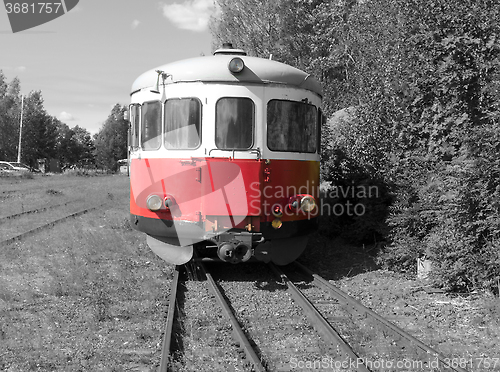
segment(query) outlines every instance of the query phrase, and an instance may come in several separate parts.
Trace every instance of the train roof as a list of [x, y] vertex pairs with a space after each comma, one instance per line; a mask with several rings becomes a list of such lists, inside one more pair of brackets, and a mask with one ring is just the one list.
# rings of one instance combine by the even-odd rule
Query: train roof
[[[145, 72], [136, 79], [131, 88], [132, 94], [142, 89], [156, 87], [159, 70], [169, 75], [165, 80], [165, 85], [181, 82], [198, 82], [248, 83], [267, 84], [271, 83], [287, 85], [309, 90], [322, 96], [322, 89], [320, 83], [311, 75], [301, 70], [277, 61], [243, 55], [240, 50], [235, 49], [233, 53], [217, 53], [212, 56], [206, 56], [187, 59], [163, 65]], [[229, 61], [236, 57], [241, 58], [246, 66], [240, 73], [231, 73], [228, 68]], [[159, 83], [162, 84], [162, 78]]]

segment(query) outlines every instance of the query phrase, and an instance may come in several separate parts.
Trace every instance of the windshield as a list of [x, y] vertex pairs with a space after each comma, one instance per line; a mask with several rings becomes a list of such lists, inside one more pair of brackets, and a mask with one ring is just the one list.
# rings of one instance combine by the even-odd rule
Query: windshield
[[218, 149], [227, 150], [242, 150], [251, 148], [253, 144], [254, 118], [254, 104], [252, 100], [248, 98], [227, 97], [219, 99], [216, 105], [216, 123], [215, 127], [216, 145]]
[[201, 104], [199, 100], [195, 98], [183, 98], [181, 99], [170, 99], [166, 101], [165, 108], [165, 135], [164, 144], [167, 149], [193, 149], [199, 147], [201, 140]]
[[155, 150], [160, 148], [161, 142], [161, 104], [158, 100], [153, 102], [147, 102], [143, 103], [141, 112], [142, 116], [142, 133], [141, 137], [142, 147], [145, 150]]
[[316, 106], [302, 102], [281, 100], [272, 100], [268, 102], [267, 113], [267, 140], [268, 148], [273, 151], [301, 152], [310, 153], [316, 152], [317, 136], [317, 117]]

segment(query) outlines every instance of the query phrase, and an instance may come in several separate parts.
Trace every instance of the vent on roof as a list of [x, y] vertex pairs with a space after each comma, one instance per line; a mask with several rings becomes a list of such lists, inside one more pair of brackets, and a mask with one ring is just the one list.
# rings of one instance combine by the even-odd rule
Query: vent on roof
[[218, 49], [214, 52], [214, 55], [247, 55], [247, 53], [243, 50], [234, 48], [232, 44], [230, 43], [223, 43], [222, 48]]

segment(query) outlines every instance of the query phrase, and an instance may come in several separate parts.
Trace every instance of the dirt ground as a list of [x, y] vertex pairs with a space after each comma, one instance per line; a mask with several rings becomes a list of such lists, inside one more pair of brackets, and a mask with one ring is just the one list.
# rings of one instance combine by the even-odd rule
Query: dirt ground
[[500, 299], [488, 293], [445, 293], [431, 286], [426, 279], [417, 279], [417, 272], [405, 275], [378, 268], [369, 247], [351, 245], [340, 239], [331, 239], [316, 233], [312, 238], [307, 251], [299, 260], [346, 292], [358, 299], [365, 305], [407, 331], [414, 336], [446, 356], [457, 365], [462, 365], [467, 371], [500, 371]]
[[[143, 235], [131, 229], [128, 223], [128, 178], [124, 176], [70, 177], [59, 176], [49, 177], [36, 176], [32, 179], [0, 179], [0, 217], [51, 204], [65, 205], [61, 213], [70, 207], [64, 203], [77, 200], [76, 209], [98, 202], [103, 204], [102, 208], [55, 225], [48, 229], [0, 248], [0, 370], [9, 372], [42, 371], [155, 371], [158, 365], [172, 269], [166, 265], [148, 249]], [[352, 246], [341, 240], [317, 233], [311, 237], [309, 246], [300, 261], [375, 311], [391, 320], [469, 371], [500, 371], [500, 300], [486, 293], [469, 293], [453, 294], [441, 293], [413, 275], [403, 275], [378, 268], [367, 247]], [[14, 234], [14, 229], [23, 228], [0, 219], [0, 242], [4, 234]], [[44, 215], [33, 213], [34, 220], [25, 220], [30, 226]], [[202, 371], [204, 366], [192, 366]]]

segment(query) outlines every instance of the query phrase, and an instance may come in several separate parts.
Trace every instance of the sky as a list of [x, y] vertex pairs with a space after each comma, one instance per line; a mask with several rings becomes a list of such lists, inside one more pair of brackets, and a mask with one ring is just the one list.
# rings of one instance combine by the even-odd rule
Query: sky
[[131, 87], [135, 79], [145, 71], [170, 62], [213, 53], [212, 40], [208, 25], [208, 19], [215, 11], [212, 0], [80, 0], [77, 6], [64, 15], [40, 26], [12, 34], [6, 8], [0, 4], [0, 67], [8, 83], [16, 76], [20, 79], [21, 93], [25, 95], [37, 90], [41, 91], [47, 113], [58, 118], [70, 127], [81, 126], [93, 134], [97, 133], [111, 112], [112, 107], [118, 103], [124, 105], [129, 104]]

